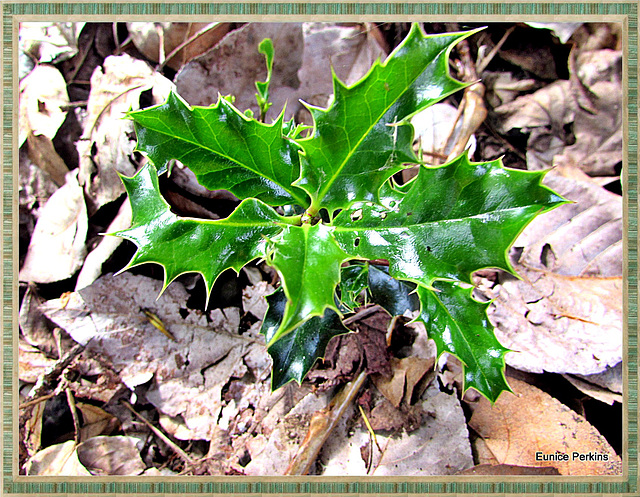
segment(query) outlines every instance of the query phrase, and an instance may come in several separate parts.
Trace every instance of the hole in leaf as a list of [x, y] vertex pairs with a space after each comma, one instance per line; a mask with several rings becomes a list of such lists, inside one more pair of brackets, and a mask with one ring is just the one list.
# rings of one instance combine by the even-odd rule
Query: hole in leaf
[[360, 242], [360, 237], [356, 237], [354, 241], [354, 247], [358, 247]]
[[352, 221], [356, 221], [361, 220], [363, 216], [363, 212], [362, 209], [358, 209], [351, 214], [351, 219]]
[[433, 249], [429, 246], [426, 247], [428, 252], [431, 252], [432, 250]]

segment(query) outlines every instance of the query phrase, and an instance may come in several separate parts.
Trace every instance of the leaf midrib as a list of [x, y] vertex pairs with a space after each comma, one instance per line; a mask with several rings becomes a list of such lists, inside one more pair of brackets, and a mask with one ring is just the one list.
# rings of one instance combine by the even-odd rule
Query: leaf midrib
[[[145, 128], [150, 129], [157, 133], [183, 142], [198, 148], [203, 149], [215, 155], [225, 158], [241, 167], [246, 169], [261, 177], [274, 182], [279, 185], [297, 201], [302, 205], [307, 204], [307, 199], [303, 198], [296, 194], [295, 190], [291, 189], [292, 184], [288, 186], [280, 183], [274, 178], [272, 178], [263, 173], [228, 155], [215, 150], [207, 146], [202, 143], [190, 140], [186, 137], [175, 134], [171, 134], [167, 131], [148, 125], [144, 125]], [[256, 163], [255, 158], [252, 152], [253, 148], [247, 147], [248, 151], [255, 166]], [[241, 137], [246, 144], [246, 138], [242, 135]]]
[[[447, 47], [443, 50], [439, 51], [437, 55], [431, 59], [423, 67], [422, 71], [418, 72], [415, 77], [411, 79], [409, 84], [406, 85], [405, 90], [400, 93], [396, 98], [391, 101], [390, 105], [384, 108], [384, 111], [380, 113], [378, 118], [368, 127], [366, 131], [351, 149], [345, 158], [341, 163], [335, 173], [331, 175], [330, 181], [326, 183], [326, 187], [320, 191], [317, 198], [320, 202], [324, 198], [338, 176], [342, 171], [346, 165], [353, 156], [355, 152], [370, 133], [373, 128], [378, 124], [381, 119], [396, 102], [407, 92], [429, 64], [449, 48]], [[387, 66], [382, 64], [378, 67], [385, 67]]]
[[[470, 220], [477, 219], [488, 214], [496, 214], [514, 211], [534, 207], [535, 203], [530, 205], [506, 208], [478, 214], [471, 216], [457, 218], [436, 220], [422, 223], [416, 223], [401, 225], [369, 227], [365, 226], [356, 227], [348, 226], [334, 225], [335, 230], [344, 232], [363, 231], [386, 231], [394, 229], [404, 229], [417, 228], [444, 223], [452, 223]], [[539, 210], [544, 210], [544, 207], [540, 206]]]

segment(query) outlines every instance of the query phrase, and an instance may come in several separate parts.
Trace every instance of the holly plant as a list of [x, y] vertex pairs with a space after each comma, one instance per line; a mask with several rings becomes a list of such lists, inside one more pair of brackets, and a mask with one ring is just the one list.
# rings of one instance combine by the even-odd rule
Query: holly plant
[[[416, 23], [404, 41], [383, 62], [377, 61], [361, 80], [348, 87], [333, 74], [334, 96], [327, 109], [306, 105], [314, 120], [311, 128], [284, 121], [284, 111], [270, 124], [261, 122], [266, 111], [273, 53], [270, 41], [260, 44], [269, 68], [267, 80], [257, 84], [261, 120], [235, 108], [230, 97], [220, 97], [214, 106], [192, 108], [173, 92], [162, 105], [128, 113], [137, 130], [138, 148], [149, 160], [133, 177], [122, 177], [133, 210], [132, 227], [113, 234], [136, 243], [137, 251], [124, 270], [143, 263], [159, 263], [165, 270], [164, 287], [185, 272], [201, 273], [206, 285], [207, 301], [217, 276], [228, 268], [238, 271], [251, 261], [262, 259], [277, 271], [282, 285], [267, 299], [269, 307], [261, 327], [273, 362], [272, 389], [294, 380], [300, 383], [334, 336], [349, 332], [342, 320], [360, 305], [363, 297], [397, 315], [412, 310], [436, 344], [439, 355], [446, 352], [458, 357], [464, 366], [465, 390], [472, 387], [492, 401], [509, 388], [504, 375], [506, 350], [496, 338], [484, 304], [472, 299], [471, 273], [488, 267], [513, 271], [506, 252], [523, 228], [538, 215], [565, 201], [541, 183], [544, 173], [505, 169], [499, 160], [475, 163], [465, 154], [442, 166], [425, 166], [413, 150], [414, 132], [410, 117], [466, 86], [448, 75], [449, 55], [453, 45], [477, 31], [425, 35]], [[202, 187], [231, 191], [241, 201], [229, 217], [215, 221], [176, 216], [160, 194], [158, 177], [174, 159], [191, 169]], [[418, 164], [418, 176], [400, 185], [393, 175]]]

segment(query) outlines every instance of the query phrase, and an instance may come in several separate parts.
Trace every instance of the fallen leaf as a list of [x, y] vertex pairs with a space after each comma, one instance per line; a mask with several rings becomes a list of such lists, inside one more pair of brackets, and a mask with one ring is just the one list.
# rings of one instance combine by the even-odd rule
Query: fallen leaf
[[38, 349], [30, 345], [24, 341], [20, 339], [18, 350], [18, 376], [20, 380], [29, 383], [35, 383], [43, 375], [47, 368], [51, 367], [56, 361], [48, 358]]
[[260, 452], [251, 454], [251, 461], [245, 466], [245, 474], [253, 476], [270, 475], [283, 475], [296, 454], [308, 427], [311, 417], [315, 412], [325, 408], [329, 404], [330, 398], [329, 393], [319, 394], [309, 394], [297, 403], [286, 415], [281, 418], [270, 435], [266, 444], [259, 444], [264, 447]]
[[[171, 417], [182, 416], [192, 439], [209, 439], [211, 429], [216, 423], [223, 405], [222, 388], [234, 377], [240, 378], [250, 372], [243, 358], [251, 353], [267, 355], [263, 339], [237, 333], [240, 319], [238, 308], [214, 309], [208, 317], [185, 308], [189, 296], [180, 282], [174, 282], [157, 298], [163, 283], [146, 277], [124, 273], [115, 277], [109, 275], [101, 278], [78, 292], [73, 292], [65, 306], [58, 298], [47, 302], [42, 307], [45, 314], [80, 343], [87, 344], [87, 350], [109, 360], [125, 384], [132, 390], [138, 385], [152, 380], [145, 397], [163, 413]], [[171, 340], [148, 322], [140, 308], [151, 309], [171, 332], [177, 341]], [[249, 374], [262, 374], [262, 370], [254, 372]], [[255, 358], [253, 364], [261, 364]]]
[[[102, 264], [106, 262], [116, 249], [122, 242], [122, 238], [111, 236], [105, 236], [99, 243], [87, 256], [76, 281], [75, 292], [91, 284], [102, 274]], [[116, 216], [106, 230], [107, 233], [111, 233], [129, 228], [131, 224], [132, 214], [129, 201], [125, 201], [120, 208]]]
[[187, 63], [178, 73], [174, 80], [179, 94], [190, 104], [207, 106], [215, 103], [218, 99], [218, 95], [233, 95], [235, 99], [234, 105], [241, 110], [252, 109], [255, 115], [259, 115], [255, 94], [255, 81], [263, 81], [266, 74], [266, 65], [264, 56], [258, 52], [258, 45], [265, 38], [272, 38], [275, 54], [270, 90], [270, 100], [273, 104], [268, 116], [276, 116], [288, 100], [286, 119], [290, 118], [300, 106], [295, 91], [300, 84], [296, 73], [301, 64], [302, 52], [300, 48], [303, 44], [302, 27], [301, 23], [249, 23], [238, 29], [231, 32], [211, 50]]
[[361, 448], [369, 443], [369, 433], [365, 427], [359, 426], [349, 431], [350, 417], [355, 415], [355, 409], [347, 413], [325, 445], [321, 454], [321, 462], [324, 469], [322, 476], [418, 476], [454, 474], [473, 465], [469, 436], [463, 411], [456, 396], [439, 392], [437, 386], [432, 384], [425, 393], [419, 404], [422, 410], [430, 415], [423, 417], [423, 424], [416, 430], [410, 433], [403, 432], [399, 435], [376, 434], [377, 442], [383, 451], [381, 455], [374, 444], [373, 463], [371, 470], [368, 474], [366, 464], [362, 457]]
[[64, 443], [50, 446], [38, 452], [26, 462], [25, 467], [27, 476], [91, 476], [91, 474], [82, 464], [79, 460], [76, 450], [76, 445], [74, 441], [68, 441]]
[[68, 174], [66, 183], [50, 197], [42, 211], [37, 223], [22, 267], [19, 274], [20, 281], [27, 281], [39, 283], [51, 283], [69, 278], [81, 267], [86, 253], [85, 243], [88, 226], [87, 210], [85, 205], [83, 192], [77, 180], [77, 171]]
[[183, 65], [195, 57], [206, 52], [218, 43], [229, 31], [230, 23], [216, 22], [212, 23], [182, 22], [127, 22], [127, 28], [134, 44], [142, 54], [150, 60], [157, 62], [160, 60], [159, 34], [157, 30], [161, 30], [163, 38], [163, 55], [166, 57], [181, 45], [202, 31], [206, 30], [206, 32], [181, 49], [168, 61], [167, 66], [178, 71]]
[[582, 24], [582, 23], [577, 22], [525, 22], [525, 24], [538, 29], [547, 29], [553, 32], [564, 45], [570, 39], [572, 35]]
[[529, 92], [539, 88], [540, 84], [535, 79], [518, 79], [510, 72], [500, 72], [484, 71], [482, 74], [482, 81], [486, 88], [486, 98], [491, 107], [495, 108], [513, 101], [523, 92]]
[[59, 62], [76, 54], [78, 50], [77, 42], [79, 34], [86, 22], [20, 22], [19, 31], [19, 44], [21, 51], [29, 54], [41, 63]]
[[611, 391], [601, 387], [582, 380], [571, 375], [563, 375], [563, 377], [579, 390], [593, 398], [612, 406], [616, 402], [622, 404], [624, 400], [623, 396], [620, 394], [611, 392]]
[[[560, 473], [565, 476], [622, 475], [622, 464], [619, 457], [603, 437], [586, 420], [552, 397], [533, 386], [515, 379], [510, 379], [510, 384], [516, 395], [506, 393], [499, 397], [494, 405], [484, 398], [480, 399], [474, 411], [469, 424], [486, 442], [500, 464], [508, 464], [522, 466], [548, 466], [557, 468]], [[568, 460], [540, 460], [544, 454], [548, 456], [556, 453], [567, 454]], [[583, 454], [584, 461], [573, 454]], [[536, 460], [536, 452], [541, 454]]]
[[65, 108], [69, 103], [66, 81], [58, 69], [50, 65], [42, 64], [33, 69], [27, 76], [20, 81], [20, 91], [19, 138], [18, 142], [20, 147], [25, 141], [29, 133], [38, 136], [42, 135], [52, 140], [65, 119], [67, 112]]
[[621, 361], [623, 336], [622, 323], [622, 278], [576, 278], [517, 266], [516, 269], [522, 280], [507, 276], [496, 289], [499, 296], [488, 309], [489, 318], [496, 328], [496, 336], [502, 345], [514, 351], [506, 354], [506, 364], [524, 371], [538, 373], [545, 371], [558, 373], [589, 374], [599, 373]]
[[569, 200], [573, 201], [539, 217], [530, 223], [514, 244], [514, 247], [523, 247], [520, 263], [528, 267], [549, 270], [561, 275], [613, 277], [622, 275], [623, 266], [622, 219], [623, 213], [622, 198], [602, 188], [576, 167], [556, 167], [545, 176], [545, 184]]
[[[527, 166], [529, 170], [545, 169], [555, 165], [570, 165], [577, 166], [589, 175], [616, 175], [616, 167], [622, 163], [622, 118], [621, 51], [608, 50], [596, 55], [583, 51], [576, 60], [576, 76], [580, 81], [557, 80], [533, 93], [521, 96], [513, 101], [495, 108], [498, 129], [504, 134], [515, 128], [530, 134], [527, 144]], [[574, 89], [580, 83], [592, 96], [589, 104], [593, 109], [585, 110], [582, 100], [578, 101], [580, 92]], [[567, 132], [565, 126], [573, 122], [573, 137]]]
[[46, 402], [38, 402], [30, 410], [29, 416], [25, 421], [25, 431], [24, 435], [25, 445], [29, 458], [35, 455], [41, 446], [41, 439], [43, 424], [43, 416]]
[[[462, 119], [458, 119], [458, 109], [447, 103], [440, 103], [429, 107], [410, 118], [415, 130], [415, 139], [418, 139], [428, 164], [439, 164], [443, 162], [434, 160], [439, 157], [446, 157], [450, 154], [462, 131]], [[471, 158], [476, 150], [476, 140], [475, 135], [471, 135], [465, 147]]]
[[270, 88], [270, 100], [273, 104], [266, 117], [273, 118], [285, 107], [285, 120], [297, 115], [297, 121], [310, 123], [309, 115], [298, 100], [324, 107], [333, 91], [331, 75], [325, 68], [331, 64], [339, 78], [348, 84], [354, 82], [366, 73], [375, 59], [385, 54], [362, 24], [310, 23], [250, 23], [230, 33], [210, 51], [194, 59], [180, 70], [175, 80], [178, 91], [183, 98], [192, 105], [209, 105], [217, 101], [218, 94], [235, 96], [235, 106], [242, 110], [250, 109], [258, 116], [254, 82], [265, 79], [266, 71], [264, 56], [258, 52], [258, 44], [266, 37], [273, 39], [275, 55]]
[[136, 439], [124, 436], [96, 436], [78, 445], [77, 450], [77, 456], [82, 465], [88, 469], [91, 474], [96, 475], [106, 475], [129, 476], [138, 475], [147, 468], [140, 457], [140, 453], [136, 446]]
[[83, 423], [80, 432], [80, 440], [83, 442], [93, 437], [104, 435], [109, 435], [119, 427], [119, 422], [116, 417], [100, 408], [93, 405], [80, 402], [76, 402], [76, 407], [82, 414]]
[[106, 57], [102, 65], [96, 68], [91, 78], [91, 92], [89, 96], [83, 136], [77, 143], [80, 161], [79, 183], [83, 185], [88, 196], [91, 200], [90, 209], [92, 214], [103, 205], [116, 199], [125, 191], [117, 172], [131, 177], [135, 172], [133, 156], [136, 140], [132, 121], [124, 118], [127, 111], [140, 109], [141, 92], [151, 90], [152, 104], [158, 104], [164, 101], [173, 87], [172, 83], [158, 73], [151, 70], [147, 64], [128, 55]]
[[31, 345], [41, 350], [51, 357], [55, 357], [58, 352], [54, 336], [47, 324], [46, 319], [39, 307], [44, 301], [38, 296], [35, 285], [28, 285], [22, 300], [18, 318], [22, 338]]

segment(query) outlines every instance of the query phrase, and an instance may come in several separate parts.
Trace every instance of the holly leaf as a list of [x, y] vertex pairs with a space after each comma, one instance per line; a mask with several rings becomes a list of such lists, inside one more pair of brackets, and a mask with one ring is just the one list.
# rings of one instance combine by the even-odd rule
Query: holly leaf
[[437, 167], [422, 167], [401, 200], [391, 207], [370, 203], [361, 203], [341, 212], [334, 220], [334, 237], [343, 250], [353, 257], [370, 260], [385, 259], [389, 261], [389, 274], [395, 278], [413, 281], [429, 288], [435, 279], [447, 279], [470, 283], [471, 272], [483, 268], [492, 267], [514, 272], [507, 258], [507, 251], [517, 236], [535, 216], [566, 201], [542, 185], [543, 171], [522, 171], [503, 168], [499, 160], [488, 162], [470, 163], [466, 154], [445, 165]]
[[[265, 257], [267, 246], [267, 237], [274, 236], [283, 231], [283, 223], [287, 222], [270, 207], [259, 200], [249, 199], [242, 202], [227, 219], [215, 220], [204, 220], [179, 217], [170, 211], [170, 207], [160, 194], [157, 169], [149, 163], [132, 177], [121, 177], [130, 200], [133, 215], [131, 228], [109, 234], [131, 240], [138, 248], [128, 265], [123, 268], [121, 272], [134, 266], [150, 262], [162, 265], [165, 273], [163, 290], [181, 274], [189, 272], [200, 273], [204, 278], [208, 298], [216, 278], [222, 271], [231, 268], [238, 272], [245, 264], [259, 257]], [[236, 244], [237, 240], [243, 240], [243, 244]]]
[[143, 152], [163, 171], [167, 163], [172, 159], [179, 161], [193, 171], [199, 183], [210, 190], [223, 189], [229, 190], [240, 199], [255, 198], [272, 205], [296, 204], [305, 207], [309, 205], [307, 194], [291, 183], [300, 176], [299, 148], [294, 142], [283, 135], [283, 113], [269, 126], [243, 114], [227, 100], [220, 97], [213, 107], [189, 107], [176, 93], [171, 93], [165, 103], [139, 111], [129, 112], [128, 116], [133, 119], [138, 141], [137, 150]]
[[[317, 316], [310, 319], [273, 343], [267, 350], [273, 361], [273, 367], [271, 383], [272, 391], [293, 380], [300, 384], [317, 359], [323, 357], [328, 343], [335, 336], [351, 332], [342, 323], [340, 315], [328, 308], [322, 317]], [[260, 333], [264, 335], [267, 342], [271, 342], [281, 326], [287, 300], [282, 287], [272, 294], [266, 297], [269, 306], [264, 318]]]
[[395, 279], [389, 275], [387, 269], [383, 266], [369, 265], [368, 276], [369, 291], [371, 296], [371, 301], [381, 306], [392, 316], [401, 316], [407, 311], [413, 311], [418, 310], [420, 306], [418, 297], [415, 291], [416, 285], [410, 282]]
[[445, 352], [451, 353], [463, 362], [464, 368], [464, 392], [471, 386], [494, 403], [502, 391], [511, 391], [504, 375], [505, 363], [504, 355], [510, 350], [501, 345], [496, 338], [486, 313], [487, 304], [478, 303], [471, 295], [472, 288], [467, 285], [456, 282], [438, 281], [431, 290], [419, 285], [417, 291], [421, 304], [420, 314], [416, 320], [424, 323], [429, 337], [436, 342], [438, 356]]
[[347, 256], [333, 238], [332, 229], [322, 224], [300, 226], [287, 226], [273, 243], [273, 248], [268, 261], [279, 271], [287, 301], [280, 328], [268, 342], [268, 346], [313, 316], [323, 316], [327, 307], [339, 312], [335, 302], [335, 290], [340, 278], [340, 266]]
[[334, 101], [327, 109], [307, 106], [313, 116], [315, 127], [311, 137], [298, 141], [303, 150], [301, 157], [301, 177], [295, 184], [307, 191], [312, 200], [311, 212], [315, 213], [322, 207], [332, 213], [337, 209], [343, 209], [358, 201], [379, 202], [378, 190], [389, 177], [403, 168], [403, 162], [420, 163], [412, 150], [413, 128], [408, 120], [412, 115], [466, 86], [450, 77], [448, 67], [450, 50], [459, 41], [473, 34], [478, 30], [425, 36], [415, 23], [408, 36], [388, 57], [384, 63], [376, 62], [365, 77], [350, 87], [345, 86], [333, 73]]

